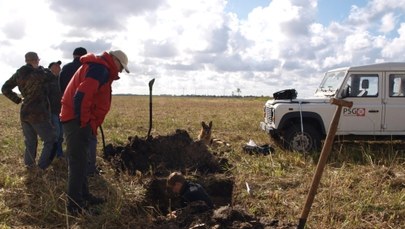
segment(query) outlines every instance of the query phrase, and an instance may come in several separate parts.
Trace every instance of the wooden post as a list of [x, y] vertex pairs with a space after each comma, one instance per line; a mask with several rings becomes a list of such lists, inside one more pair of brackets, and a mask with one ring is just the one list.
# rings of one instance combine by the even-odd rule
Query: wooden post
[[302, 211], [301, 215], [297, 229], [304, 229], [312, 204], [316, 194], [317, 189], [319, 185], [325, 165], [331, 150], [338, 125], [342, 109], [342, 107], [347, 107], [351, 108], [353, 104], [351, 101], [340, 100], [333, 98], [330, 101], [331, 104], [337, 105], [337, 107], [329, 128], [329, 130], [323, 146], [317, 166], [312, 182], [310, 189], [307, 196], [306, 202]]

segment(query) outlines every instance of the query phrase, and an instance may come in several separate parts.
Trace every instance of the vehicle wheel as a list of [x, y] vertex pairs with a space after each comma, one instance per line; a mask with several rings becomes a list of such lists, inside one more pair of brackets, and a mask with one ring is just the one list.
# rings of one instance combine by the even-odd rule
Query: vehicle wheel
[[294, 124], [288, 128], [287, 128], [283, 136], [283, 144], [285, 148], [294, 151], [304, 152], [319, 151], [321, 144], [321, 137], [320, 132], [315, 129], [312, 125], [304, 125], [303, 129], [303, 133], [301, 132], [301, 128], [299, 124]]
[[278, 134], [270, 134], [270, 139], [272, 139], [276, 141], [279, 141], [280, 139], [280, 135]]

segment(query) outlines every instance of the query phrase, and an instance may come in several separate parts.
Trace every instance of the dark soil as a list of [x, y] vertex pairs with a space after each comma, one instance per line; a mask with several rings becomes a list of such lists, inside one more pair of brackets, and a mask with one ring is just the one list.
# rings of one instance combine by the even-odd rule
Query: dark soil
[[113, 167], [119, 172], [125, 171], [133, 175], [138, 171], [143, 173], [153, 171], [154, 175], [159, 176], [167, 176], [172, 171], [176, 170], [184, 173], [187, 171], [195, 171], [200, 174], [215, 173], [222, 173], [227, 164], [227, 160], [223, 158], [218, 158], [210, 153], [206, 145], [200, 141], [193, 141], [190, 137], [187, 131], [178, 129], [174, 134], [166, 136], [159, 136], [145, 140], [136, 136], [128, 138], [129, 144], [122, 146], [117, 146], [107, 145], [104, 154], [104, 158], [110, 161]]
[[[178, 129], [172, 135], [152, 137], [148, 139], [143, 139], [136, 136], [128, 138], [129, 143], [124, 146], [107, 145], [104, 151], [104, 159], [108, 161], [117, 173], [125, 173], [132, 175], [139, 173], [150, 178], [144, 186], [146, 192], [143, 205], [154, 207], [159, 214], [155, 216], [154, 224], [149, 228], [295, 228], [291, 225], [280, 226], [277, 220], [257, 219], [247, 214], [244, 209], [238, 206], [233, 206], [232, 200], [234, 184], [234, 178], [225, 171], [231, 167], [226, 159], [214, 155], [203, 142], [191, 139], [187, 131]], [[206, 190], [215, 204], [215, 210], [210, 210], [203, 202], [194, 202], [184, 208], [180, 207], [180, 198], [174, 195], [166, 189], [166, 178], [172, 171], [181, 171], [187, 179], [201, 184]], [[176, 210], [176, 217], [170, 217], [166, 214]]]

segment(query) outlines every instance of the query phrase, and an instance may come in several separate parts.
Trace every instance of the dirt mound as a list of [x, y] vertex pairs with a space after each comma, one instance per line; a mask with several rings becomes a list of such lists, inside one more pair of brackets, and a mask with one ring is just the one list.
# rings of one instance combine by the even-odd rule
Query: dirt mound
[[223, 172], [223, 168], [227, 166], [227, 160], [223, 158], [219, 158], [210, 153], [206, 145], [200, 141], [193, 141], [187, 131], [178, 129], [173, 134], [166, 136], [159, 136], [148, 139], [142, 139], [137, 136], [127, 138], [130, 142], [124, 146], [119, 146], [107, 145], [104, 154], [104, 159], [110, 161], [112, 166], [119, 172], [126, 171], [130, 174], [134, 174], [138, 171], [142, 172], [153, 171], [154, 175], [166, 176], [172, 171], [177, 170], [182, 172], [189, 171], [195, 171], [199, 173], [219, 173]]

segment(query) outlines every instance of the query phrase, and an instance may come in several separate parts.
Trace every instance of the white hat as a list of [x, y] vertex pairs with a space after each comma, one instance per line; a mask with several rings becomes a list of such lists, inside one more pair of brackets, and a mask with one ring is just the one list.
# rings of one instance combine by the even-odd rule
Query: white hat
[[128, 64], [128, 60], [127, 56], [123, 51], [119, 50], [114, 50], [116, 51], [110, 51], [109, 54], [115, 56], [119, 61], [122, 65], [127, 73], [129, 73], [130, 72], [127, 66]]

